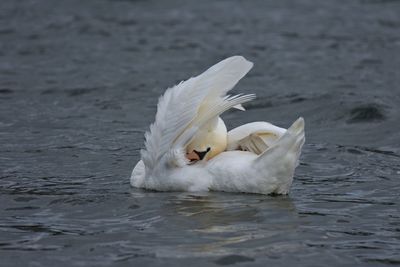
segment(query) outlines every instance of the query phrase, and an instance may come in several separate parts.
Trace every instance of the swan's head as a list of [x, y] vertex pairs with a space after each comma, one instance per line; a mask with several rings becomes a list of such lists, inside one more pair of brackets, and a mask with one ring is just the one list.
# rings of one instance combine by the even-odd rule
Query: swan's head
[[220, 153], [226, 150], [227, 144], [227, 130], [225, 125], [222, 119], [218, 118], [215, 122], [212, 122], [208, 125], [199, 131], [198, 133], [192, 141], [186, 148], [186, 157], [191, 161], [206, 160], [206, 161], [211, 159]]

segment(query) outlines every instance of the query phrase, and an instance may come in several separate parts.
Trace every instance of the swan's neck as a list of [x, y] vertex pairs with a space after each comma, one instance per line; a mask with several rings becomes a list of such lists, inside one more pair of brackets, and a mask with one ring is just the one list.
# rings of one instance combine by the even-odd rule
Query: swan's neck
[[225, 125], [223, 121], [220, 117], [216, 117], [210, 120], [205, 124], [204, 128], [207, 129], [208, 132], [213, 132], [217, 130], [218, 130], [219, 124], [223, 123]]

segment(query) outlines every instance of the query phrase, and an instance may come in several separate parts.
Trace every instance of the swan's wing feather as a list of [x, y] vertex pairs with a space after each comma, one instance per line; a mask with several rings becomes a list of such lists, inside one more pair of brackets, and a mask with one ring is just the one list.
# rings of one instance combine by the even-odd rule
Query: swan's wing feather
[[304, 128], [304, 118], [300, 117], [288, 128], [284, 135], [280, 138], [276, 144], [265, 151], [256, 159], [259, 161], [264, 161], [268, 158], [273, 161], [282, 156], [286, 155], [290, 156], [289, 153], [294, 153], [293, 155], [297, 156], [300, 152], [301, 148], [304, 143], [305, 139]]
[[240, 104], [232, 107], [236, 109], [238, 110], [245, 111], [245, 108]]
[[204, 102], [213, 102], [220, 97], [225, 97], [228, 92], [237, 84], [240, 79], [242, 79], [253, 66], [253, 63], [247, 60], [241, 56], [232, 56], [218, 63], [211, 67], [202, 74], [203, 75], [212, 77], [212, 75], [215, 79], [209, 83], [209, 90]]
[[278, 127], [267, 122], [251, 122], [253, 123], [248, 123], [233, 129], [228, 132], [228, 139], [227, 150], [235, 150], [240, 149], [252, 152], [257, 154], [261, 154], [264, 151], [269, 147], [273, 146], [286, 131], [286, 129]]
[[251, 68], [253, 64], [240, 56], [234, 56], [218, 63], [210, 68], [200, 75], [183, 82], [167, 90], [163, 96], [159, 99], [155, 121], [150, 127], [150, 131], [145, 134], [145, 148], [141, 152], [142, 159], [147, 169], [152, 169], [163, 156], [167, 155], [169, 162], [174, 162], [177, 167], [187, 163], [184, 152], [184, 147], [193, 137], [199, 128], [214, 116], [217, 116], [232, 107], [254, 99], [253, 95], [224, 96]]
[[254, 133], [253, 133], [238, 141], [238, 146], [241, 150], [248, 151], [254, 153], [258, 155], [260, 154], [268, 148], [268, 146], [262, 138], [258, 134]]
[[193, 120], [189, 126], [179, 137], [175, 142], [174, 147], [179, 148], [184, 147], [189, 144], [192, 139], [196, 133], [198, 129], [199, 129], [206, 123], [211, 119], [221, 114], [227, 110], [239, 104], [251, 101], [255, 98], [255, 94], [249, 94], [245, 95], [240, 95], [228, 96], [218, 102], [218, 105], [213, 106], [209, 105], [207, 110], [205, 110], [201, 113], [199, 113], [197, 117]]
[[168, 150], [171, 144], [179, 133], [183, 130], [196, 114], [196, 110], [191, 107], [198, 105], [205, 96], [206, 90], [189, 90], [195, 87], [198, 82], [195, 77], [188, 80], [166, 90], [166, 92], [159, 99], [155, 121], [150, 127], [150, 131], [146, 132], [145, 137], [145, 150], [142, 150], [141, 155], [144, 163], [147, 168], [153, 168], [156, 163]]

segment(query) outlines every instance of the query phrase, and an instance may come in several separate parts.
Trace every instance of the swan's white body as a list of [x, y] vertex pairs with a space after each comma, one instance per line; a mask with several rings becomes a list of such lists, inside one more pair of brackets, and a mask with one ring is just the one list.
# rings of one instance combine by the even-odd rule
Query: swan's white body
[[[155, 123], [150, 126], [150, 131], [146, 133], [145, 149], [141, 151], [141, 160], [136, 164], [131, 177], [131, 185], [135, 187], [163, 191], [219, 191], [269, 194], [271, 193], [288, 194], [304, 140], [304, 121], [301, 117], [287, 130], [265, 122], [256, 122], [243, 125], [228, 132], [221, 125], [219, 115], [232, 107], [241, 108], [241, 104], [253, 99], [255, 95], [245, 95], [227, 96], [226, 93], [252, 68], [252, 63], [239, 56], [235, 56], [224, 60], [209, 69], [199, 76], [192, 78], [166, 91], [159, 101]], [[221, 152], [191, 164], [185, 156], [188, 149], [203, 149], [210, 146], [212, 152], [219, 149], [224, 148]]]

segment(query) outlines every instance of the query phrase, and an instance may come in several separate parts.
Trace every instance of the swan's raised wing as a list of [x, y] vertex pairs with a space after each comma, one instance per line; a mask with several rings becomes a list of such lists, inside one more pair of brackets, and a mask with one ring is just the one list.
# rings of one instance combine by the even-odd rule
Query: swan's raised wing
[[226, 59], [213, 66], [200, 75], [183, 82], [167, 90], [163, 96], [159, 99], [155, 121], [150, 127], [150, 131], [145, 133], [145, 149], [141, 151], [142, 159], [147, 170], [152, 170], [161, 159], [168, 164], [176, 166], [182, 166], [188, 163], [185, 157], [185, 148], [194, 136], [198, 129], [211, 119], [229, 109], [251, 100], [256, 96], [252, 95], [236, 95], [232, 96], [226, 95], [247, 72], [252, 68], [253, 64], [240, 56], [235, 56]]

